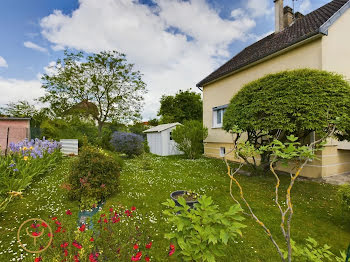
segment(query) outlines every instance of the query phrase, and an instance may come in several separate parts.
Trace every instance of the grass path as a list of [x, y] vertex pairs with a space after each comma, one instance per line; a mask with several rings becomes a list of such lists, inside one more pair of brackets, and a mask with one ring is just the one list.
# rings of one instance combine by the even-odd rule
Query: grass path
[[[126, 161], [120, 179], [120, 190], [107, 201], [105, 207], [120, 204], [127, 206], [136, 206], [145, 231], [153, 237], [154, 247], [160, 255], [154, 257], [152, 261], [161, 261], [169, 242], [162, 236], [170, 229], [162, 214], [163, 207], [161, 203], [167, 199], [172, 191], [183, 189], [190, 190], [211, 196], [215, 203], [225, 212], [233, 203], [229, 195], [229, 181], [223, 161], [214, 159], [185, 160], [178, 157], [159, 157], [146, 155], [141, 157]], [[297, 242], [302, 242], [309, 236], [314, 238], [321, 244], [329, 244], [338, 255], [338, 250], [343, 250], [350, 244], [350, 229], [349, 220], [345, 220], [340, 213], [335, 196], [337, 186], [304, 181], [298, 181], [293, 190], [293, 198], [295, 213], [293, 218], [292, 237]], [[63, 214], [65, 210], [70, 209], [77, 215], [78, 209], [78, 203], [69, 201], [62, 186], [68, 171], [68, 158], [57, 169], [35, 183], [26, 191], [23, 199], [18, 199], [10, 204], [7, 209], [0, 217], [0, 261], [21, 261], [21, 257], [31, 256], [20, 250], [16, 241], [16, 233], [21, 222], [29, 218], [38, 217], [45, 219], [55, 215]], [[279, 213], [273, 202], [274, 192], [274, 177], [250, 177], [239, 175], [239, 180], [245, 190], [246, 197], [250, 202], [256, 213], [265, 223], [277, 237], [278, 242], [283, 245], [279, 227]], [[227, 256], [217, 261], [249, 261], [279, 261], [273, 246], [257, 224], [247, 217], [244, 222], [248, 227], [243, 230], [243, 237], [227, 247]], [[282, 189], [286, 188], [288, 177], [282, 177]]]

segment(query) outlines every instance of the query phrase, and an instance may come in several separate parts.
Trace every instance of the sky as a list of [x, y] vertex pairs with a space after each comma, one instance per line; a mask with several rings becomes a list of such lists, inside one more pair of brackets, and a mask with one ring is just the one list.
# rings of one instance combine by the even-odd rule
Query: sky
[[[140, 70], [147, 85], [148, 92], [145, 98], [145, 107], [142, 115], [144, 120], [155, 118], [160, 105], [159, 100], [162, 95], [173, 95], [180, 90], [192, 89], [193, 91], [200, 92], [195, 86], [198, 82], [247, 46], [274, 31], [274, 11], [273, 0], [48, 0], [0, 0], [0, 106], [23, 99], [36, 103], [35, 99], [44, 94], [40, 79], [43, 73], [49, 72], [49, 68], [58, 58], [62, 58], [65, 49], [94, 53], [106, 50], [116, 50], [126, 54], [128, 61], [135, 64], [136, 69]], [[331, 0], [297, 0], [295, 4], [295, 10], [306, 14]], [[292, 7], [292, 0], [284, 0], [284, 4]]]

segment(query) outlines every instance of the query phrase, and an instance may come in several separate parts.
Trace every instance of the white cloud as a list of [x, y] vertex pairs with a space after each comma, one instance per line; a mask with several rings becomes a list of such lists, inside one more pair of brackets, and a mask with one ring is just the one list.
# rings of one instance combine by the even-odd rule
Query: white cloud
[[304, 14], [305, 14], [309, 13], [312, 9], [312, 5], [310, 0], [303, 0], [301, 4], [300, 5], [300, 12]]
[[249, 15], [250, 15], [253, 17], [272, 16], [274, 9], [273, 5], [271, 4], [274, 3], [270, 0], [247, 0], [246, 2], [246, 6], [245, 6], [248, 11]]
[[30, 41], [26, 41], [25, 43], [24, 41], [24, 46], [28, 48], [36, 50], [41, 52], [45, 52], [45, 53], [49, 51], [47, 49], [36, 44]]
[[0, 58], [0, 67], [6, 67], [7, 69], [8, 65], [7, 62], [1, 55]]
[[[103, 50], [117, 50], [127, 54], [129, 61], [135, 63], [142, 73], [150, 91], [146, 97], [145, 118], [154, 117], [159, 107], [159, 99], [162, 94], [173, 94], [180, 89], [192, 88], [196, 90], [195, 84], [207, 75], [229, 56], [228, 45], [234, 41], [249, 39], [250, 31], [255, 25], [255, 21], [246, 16], [224, 19], [219, 16], [216, 10], [212, 9], [205, 0], [192, 0], [188, 1], [172, 0], [155, 0], [157, 7], [153, 8], [130, 0], [80, 0], [80, 7], [68, 16], [57, 10], [41, 20], [42, 35], [52, 43], [54, 50], [60, 50], [67, 47], [90, 52], [99, 52]], [[248, 10], [255, 10], [250, 4]]]
[[0, 95], [0, 105], [4, 105], [10, 102], [14, 102], [20, 100], [27, 100], [31, 102], [35, 99], [44, 94], [44, 90], [40, 88], [41, 84], [39, 80], [35, 79], [26, 81], [25, 80], [11, 79], [7, 79], [0, 77], [0, 93], [5, 95]]

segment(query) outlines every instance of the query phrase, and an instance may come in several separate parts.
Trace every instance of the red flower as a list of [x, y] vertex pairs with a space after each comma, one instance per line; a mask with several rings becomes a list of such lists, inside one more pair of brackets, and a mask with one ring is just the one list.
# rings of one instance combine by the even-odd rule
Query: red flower
[[35, 229], [36, 228], [40, 227], [40, 224], [31, 224], [31, 228]]
[[110, 208], [109, 211], [112, 212], [113, 212], [113, 208]]
[[79, 244], [74, 240], [72, 244], [73, 246], [79, 249], [83, 248], [81, 247], [83, 246]]
[[135, 250], [139, 248], [139, 247], [136, 243], [133, 247]]
[[114, 217], [112, 217], [112, 218], [112, 223], [118, 223], [120, 220], [119, 216], [118, 218]]
[[175, 246], [172, 244], [170, 244], [169, 256], [172, 256], [175, 252]]
[[101, 217], [105, 217], [107, 215], [105, 214], [101, 214], [100, 218]]
[[41, 232], [32, 232], [32, 236], [35, 236], [36, 237], [41, 235]]
[[55, 224], [60, 225], [62, 224], [57, 220], [56, 219]]
[[152, 242], [148, 242], [150, 243], [146, 244], [146, 248], [149, 249], [151, 248], [152, 244]]
[[91, 253], [89, 256], [89, 261], [92, 262], [98, 262], [97, 257], [98, 259], [99, 253], [94, 253], [96, 254]]
[[35, 258], [34, 262], [38, 262], [42, 261], [41, 257], [36, 257], [38, 258]]
[[48, 237], [52, 237], [54, 236], [50, 233], [48, 233]]
[[90, 242], [94, 242], [94, 238], [92, 236], [90, 239]]
[[56, 220], [57, 218], [58, 217], [53, 217], [52, 220]]
[[136, 209], [135, 205], [134, 207], [133, 205], [131, 208], [132, 211], [135, 211]]
[[45, 228], [47, 228], [47, 224], [44, 222], [42, 222], [41, 225], [42, 226]]
[[131, 211], [130, 210], [126, 210], [124, 213], [129, 217], [131, 215]]
[[64, 251], [64, 255], [65, 257], [68, 256], [68, 252], [66, 248]]
[[74, 262], [79, 262], [79, 258], [78, 260], [79, 254], [75, 255], [74, 256]]
[[130, 259], [133, 261], [137, 261], [141, 260], [142, 254], [142, 252], [138, 252], [138, 253]]
[[79, 229], [79, 231], [83, 232], [84, 230], [85, 232], [86, 226], [85, 224], [84, 224], [82, 224]]
[[146, 256], [145, 259], [145, 261], [149, 262], [150, 261], [150, 257]]
[[108, 223], [108, 221], [106, 217], [104, 220], [104, 223]]
[[72, 213], [69, 208], [66, 212], [67, 215], [72, 215]]
[[62, 249], [63, 248], [66, 248], [68, 246], [68, 242], [64, 242], [64, 243], [60, 245]]
[[61, 231], [62, 227], [60, 226], [56, 229], [55, 233], [59, 233]]
[[101, 184], [101, 186], [99, 187], [104, 188], [105, 186], [105, 184]]

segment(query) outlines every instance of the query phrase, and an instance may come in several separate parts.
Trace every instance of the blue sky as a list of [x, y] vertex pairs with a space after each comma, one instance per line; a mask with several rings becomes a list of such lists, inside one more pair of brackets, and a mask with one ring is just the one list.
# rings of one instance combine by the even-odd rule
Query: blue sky
[[[65, 48], [93, 52], [113, 49], [127, 54], [129, 61], [133, 62], [142, 72], [149, 91], [145, 101], [144, 119], [154, 117], [159, 106], [158, 100], [162, 94], [173, 94], [180, 89], [195, 88], [195, 84], [220, 65], [242, 49], [274, 30], [273, 0], [151, 0], [21, 0], [10, 1], [0, 1], [0, 92], [0, 105], [21, 99], [27, 99], [31, 101], [42, 94], [40, 87], [40, 74], [47, 72], [47, 67], [61, 57]], [[327, 0], [298, 0], [296, 4], [296, 10], [305, 13], [315, 9], [328, 2]], [[285, 5], [291, 5], [292, 0], [284, 0]]]

